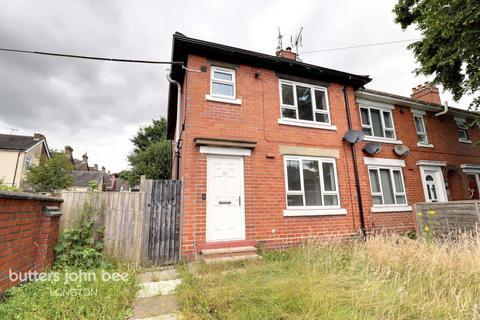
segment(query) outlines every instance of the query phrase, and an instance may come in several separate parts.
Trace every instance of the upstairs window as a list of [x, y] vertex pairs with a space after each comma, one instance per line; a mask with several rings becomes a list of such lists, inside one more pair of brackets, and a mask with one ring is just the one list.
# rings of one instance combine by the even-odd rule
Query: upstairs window
[[313, 122], [330, 125], [331, 122], [329, 110], [327, 88], [289, 81], [281, 80], [280, 85], [281, 117], [282, 119], [302, 121], [305, 122]]
[[27, 155], [25, 158], [25, 170], [29, 170], [32, 164], [32, 157]]
[[462, 118], [455, 118], [456, 123], [457, 125], [457, 129], [459, 142], [467, 143], [471, 143], [471, 142], [468, 135], [468, 128], [466, 124], [466, 119]]
[[363, 131], [367, 136], [390, 139], [395, 139], [395, 134], [391, 111], [367, 106], [363, 106], [360, 108], [361, 114], [361, 118]]
[[428, 140], [426, 132], [425, 124], [423, 114], [419, 113], [414, 113], [414, 121], [417, 135], [418, 143], [418, 144], [423, 145], [428, 145]]
[[235, 70], [231, 69], [221, 68], [211, 66], [211, 96], [230, 99], [235, 99], [236, 97]]
[[287, 207], [292, 208], [308, 208], [312, 209], [319, 208], [339, 208], [339, 196], [336, 167], [334, 159], [326, 158], [299, 157], [293, 156], [287, 156], [285, 160], [286, 186], [287, 192]]

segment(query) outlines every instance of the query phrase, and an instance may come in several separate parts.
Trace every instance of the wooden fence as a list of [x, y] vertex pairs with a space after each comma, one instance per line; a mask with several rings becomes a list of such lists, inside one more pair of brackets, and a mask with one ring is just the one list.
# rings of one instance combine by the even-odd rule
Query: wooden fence
[[76, 226], [85, 214], [85, 212], [94, 212], [90, 218], [96, 222], [97, 226], [104, 228], [105, 253], [112, 257], [126, 260], [137, 263], [151, 263], [157, 265], [163, 265], [177, 262], [180, 257], [180, 225], [181, 203], [181, 182], [165, 180], [146, 180], [142, 192], [62, 192], [61, 196], [64, 201], [62, 205], [63, 214], [60, 223], [60, 231]]
[[480, 224], [480, 201], [470, 200], [465, 201], [455, 201], [440, 203], [419, 203], [415, 204], [415, 210], [417, 217], [418, 226], [421, 233], [424, 232], [424, 228], [428, 226], [429, 230], [439, 236], [452, 235], [464, 232], [474, 231]]

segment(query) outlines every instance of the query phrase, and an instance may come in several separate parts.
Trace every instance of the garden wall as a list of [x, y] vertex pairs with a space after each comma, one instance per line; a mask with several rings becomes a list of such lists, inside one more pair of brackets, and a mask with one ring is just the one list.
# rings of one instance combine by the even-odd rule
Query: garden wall
[[51, 266], [54, 260], [54, 247], [58, 238], [59, 222], [60, 213], [47, 209], [52, 209], [59, 208], [62, 201], [61, 199], [27, 193], [19, 192], [0, 191], [0, 301], [3, 299], [5, 290], [17, 284], [20, 281], [11, 281], [9, 277], [9, 272], [22, 273], [26, 273], [30, 271], [42, 271]]

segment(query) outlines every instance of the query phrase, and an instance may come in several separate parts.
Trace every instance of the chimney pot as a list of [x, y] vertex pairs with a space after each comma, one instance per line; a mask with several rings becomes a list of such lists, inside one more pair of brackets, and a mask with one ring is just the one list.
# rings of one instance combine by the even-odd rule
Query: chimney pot
[[84, 162], [87, 162], [88, 158], [87, 153], [86, 153], [82, 155], [82, 158]]
[[106, 171], [106, 170], [105, 166], [102, 166], [101, 169], [104, 174]]
[[98, 164], [94, 164], [94, 171], [99, 171], [98, 168]]

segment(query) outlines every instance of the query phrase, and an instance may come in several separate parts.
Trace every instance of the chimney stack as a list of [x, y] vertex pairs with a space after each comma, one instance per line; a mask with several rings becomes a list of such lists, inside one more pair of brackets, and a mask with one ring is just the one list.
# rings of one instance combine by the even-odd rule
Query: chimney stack
[[87, 153], [86, 153], [82, 155], [83, 162], [86, 163], [88, 162], [88, 158]]
[[276, 52], [276, 56], [279, 57], [291, 60], [297, 61], [298, 56], [297, 53], [293, 52], [291, 47], [287, 47], [285, 50], [281, 49]]
[[65, 154], [72, 163], [73, 163], [73, 148], [70, 146], [65, 146], [64, 148], [64, 152]]
[[103, 173], [106, 173], [106, 169], [105, 166], [101, 166], [103, 167], [101, 168]]
[[94, 171], [99, 171], [98, 168], [98, 164], [94, 164]]
[[34, 133], [33, 139], [35, 140], [33, 141], [39, 141], [45, 138], [43, 134], [38, 133]]
[[425, 82], [423, 85], [419, 85], [416, 87], [412, 88], [412, 91], [411, 98], [431, 103], [433, 103], [441, 105], [441, 101], [438, 87], [434, 86], [429, 82]]

